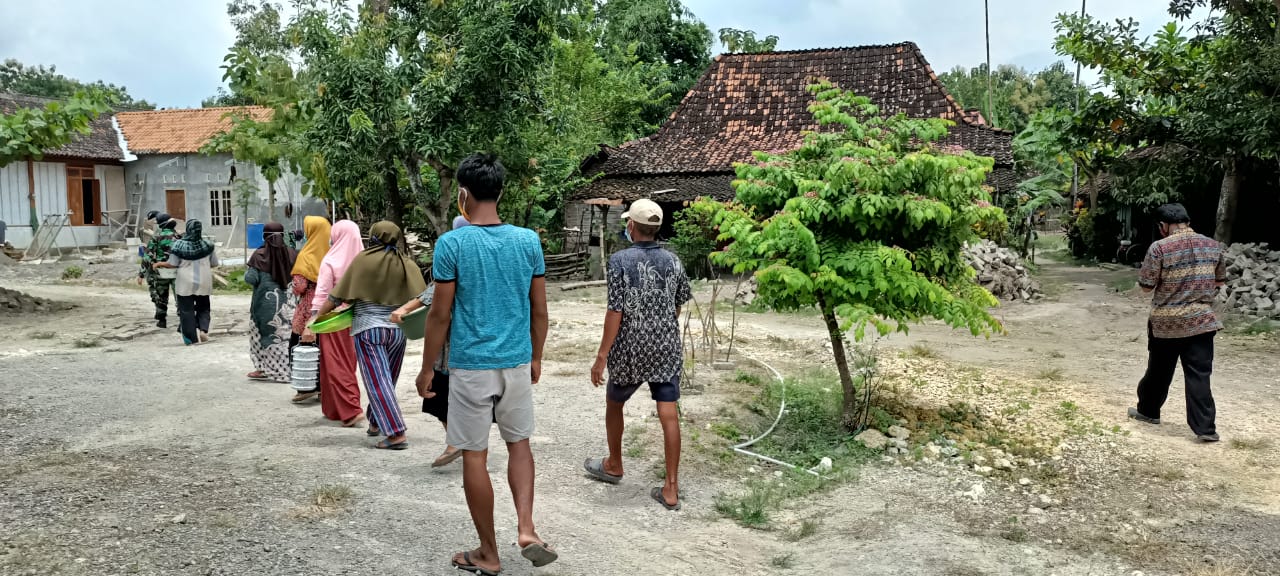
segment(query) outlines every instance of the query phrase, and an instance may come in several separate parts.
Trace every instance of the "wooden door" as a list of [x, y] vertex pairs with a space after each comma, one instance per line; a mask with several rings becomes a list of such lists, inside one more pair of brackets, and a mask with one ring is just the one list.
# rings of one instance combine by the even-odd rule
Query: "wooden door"
[[67, 183], [67, 210], [70, 214], [70, 224], [74, 226], [101, 225], [101, 184], [95, 177], [93, 166], [83, 166], [67, 165], [66, 169]]
[[186, 206], [185, 191], [180, 189], [171, 189], [165, 191], [166, 211], [172, 218], [179, 220], [186, 220], [186, 216], [185, 212]]

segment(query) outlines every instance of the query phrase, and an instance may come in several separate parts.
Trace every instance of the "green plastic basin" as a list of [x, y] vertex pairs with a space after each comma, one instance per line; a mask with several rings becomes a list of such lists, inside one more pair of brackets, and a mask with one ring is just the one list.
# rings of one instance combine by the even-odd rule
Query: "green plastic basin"
[[414, 340], [425, 339], [426, 323], [429, 307], [422, 307], [403, 316], [403, 321], [400, 326], [407, 339]]
[[312, 332], [318, 334], [325, 334], [339, 332], [350, 327], [354, 319], [354, 307], [350, 307], [340, 311], [331, 312], [314, 320], [310, 326]]

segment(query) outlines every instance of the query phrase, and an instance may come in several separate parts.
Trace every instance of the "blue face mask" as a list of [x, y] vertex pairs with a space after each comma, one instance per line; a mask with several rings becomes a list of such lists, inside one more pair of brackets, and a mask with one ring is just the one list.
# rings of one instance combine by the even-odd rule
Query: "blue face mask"
[[629, 228], [625, 228], [627, 229], [624, 229], [624, 236], [629, 243], [634, 243], [634, 239], [633, 241]]

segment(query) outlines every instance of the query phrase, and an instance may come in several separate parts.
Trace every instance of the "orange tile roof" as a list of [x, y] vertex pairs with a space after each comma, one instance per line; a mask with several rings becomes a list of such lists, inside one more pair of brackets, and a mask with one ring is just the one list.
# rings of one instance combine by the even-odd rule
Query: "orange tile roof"
[[137, 155], [196, 153], [213, 136], [231, 126], [231, 113], [246, 112], [256, 120], [268, 120], [273, 112], [267, 107], [217, 107], [215, 108], [162, 110], [117, 113], [116, 117], [130, 152]]

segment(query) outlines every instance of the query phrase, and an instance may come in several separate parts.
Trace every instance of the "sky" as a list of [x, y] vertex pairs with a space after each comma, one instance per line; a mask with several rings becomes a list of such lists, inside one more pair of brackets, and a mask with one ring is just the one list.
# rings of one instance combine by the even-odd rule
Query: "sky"
[[[127, 87], [131, 95], [167, 107], [197, 107], [222, 84], [220, 64], [234, 38], [223, 0], [43, 0], [35, 2], [0, 0], [0, 59], [14, 58], [26, 64], [54, 64], [60, 73], [85, 81], [99, 80]], [[972, 67], [984, 61], [983, 4], [980, 0], [684, 0], [686, 5], [714, 31], [727, 27], [755, 30], [759, 36], [779, 35], [779, 49], [788, 50], [915, 41], [938, 73], [960, 66]], [[1052, 50], [1054, 16], [1061, 12], [1080, 10], [1080, 0], [991, 0], [991, 58], [997, 64], [1012, 63], [1035, 71], [1059, 59]], [[1141, 22], [1144, 33], [1150, 33], [1167, 21], [1168, 0], [1091, 0], [1089, 13], [1108, 20], [1131, 17]], [[1085, 71], [1086, 82], [1096, 77]]]

